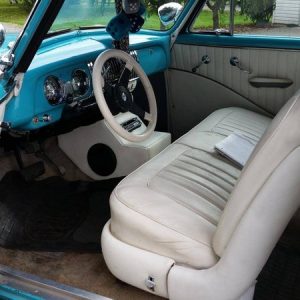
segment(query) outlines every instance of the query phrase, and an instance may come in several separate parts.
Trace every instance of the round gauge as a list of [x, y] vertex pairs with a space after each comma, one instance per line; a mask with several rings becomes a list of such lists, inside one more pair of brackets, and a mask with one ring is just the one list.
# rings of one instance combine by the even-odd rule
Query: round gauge
[[85, 71], [81, 70], [77, 70], [73, 72], [72, 79], [72, 84], [74, 92], [75, 97], [82, 96], [83, 96], [88, 92], [89, 86], [89, 78]]
[[61, 103], [63, 98], [62, 96], [61, 89], [62, 89], [58, 78], [54, 76], [50, 76], [46, 78], [44, 85], [44, 93], [46, 98], [51, 105], [56, 105]]

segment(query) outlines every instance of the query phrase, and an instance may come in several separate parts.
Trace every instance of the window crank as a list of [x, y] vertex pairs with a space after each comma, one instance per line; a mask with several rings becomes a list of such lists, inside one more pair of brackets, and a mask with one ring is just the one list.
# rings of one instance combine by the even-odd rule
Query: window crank
[[230, 64], [235, 67], [236, 67], [240, 70], [245, 73], [250, 74], [253, 72], [249, 69], [248, 70], [242, 66], [240, 61], [238, 57], [231, 57], [230, 60]]
[[198, 64], [200, 65], [198, 65], [192, 69], [192, 72], [195, 73], [201, 66], [201, 65], [205, 64], [209, 64], [211, 61], [210, 57], [208, 55], [204, 55], [202, 58], [200, 63]]

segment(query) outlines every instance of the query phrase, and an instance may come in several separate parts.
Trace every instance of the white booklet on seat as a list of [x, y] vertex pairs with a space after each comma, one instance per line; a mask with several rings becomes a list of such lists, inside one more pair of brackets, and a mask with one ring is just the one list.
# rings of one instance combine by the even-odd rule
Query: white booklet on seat
[[240, 167], [243, 168], [246, 163], [254, 149], [256, 145], [250, 140], [246, 137], [241, 134], [237, 133], [232, 133], [227, 137], [223, 140], [215, 145], [215, 149], [222, 155], [236, 164]]

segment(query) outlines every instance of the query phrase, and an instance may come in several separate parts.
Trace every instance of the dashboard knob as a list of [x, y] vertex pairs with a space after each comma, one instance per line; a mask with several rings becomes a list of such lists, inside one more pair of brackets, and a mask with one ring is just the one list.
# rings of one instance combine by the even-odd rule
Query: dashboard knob
[[51, 115], [45, 114], [44, 115], [42, 118], [43, 122], [51, 122], [52, 120], [52, 119]]

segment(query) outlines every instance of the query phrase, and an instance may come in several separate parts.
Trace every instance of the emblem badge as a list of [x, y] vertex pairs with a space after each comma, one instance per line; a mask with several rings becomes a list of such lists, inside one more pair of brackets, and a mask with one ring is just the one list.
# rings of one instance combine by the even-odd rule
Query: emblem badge
[[123, 91], [121, 96], [123, 101], [126, 102], [127, 101], [127, 97], [125, 93]]

